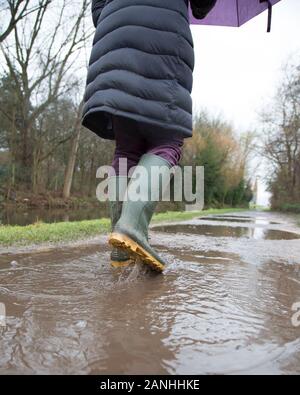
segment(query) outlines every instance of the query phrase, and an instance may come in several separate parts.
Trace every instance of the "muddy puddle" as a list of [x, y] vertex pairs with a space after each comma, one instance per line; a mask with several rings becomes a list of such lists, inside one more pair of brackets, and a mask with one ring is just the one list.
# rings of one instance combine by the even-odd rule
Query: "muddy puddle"
[[206, 225], [198, 224], [200, 225], [189, 224], [183, 225], [168, 225], [155, 227], [154, 230], [166, 233], [185, 234], [189, 234], [222, 238], [220, 237], [250, 238], [264, 240], [291, 240], [300, 239], [300, 235], [290, 232], [278, 230], [258, 228], [238, 227], [225, 226], [215, 225], [217, 226], [210, 225]]
[[216, 218], [233, 219], [250, 220], [252, 220], [251, 221], [259, 218], [260, 217], [256, 217], [254, 218], [253, 216], [239, 215], [229, 214], [225, 214], [223, 215], [217, 215], [206, 217], [201, 217], [204, 218]]
[[198, 219], [202, 221], [224, 222], [228, 222], [245, 223], [252, 222], [252, 220], [250, 219], [241, 218], [223, 217], [202, 217]]
[[[254, 374], [258, 373], [279, 374], [300, 374], [300, 326], [295, 326], [292, 308], [300, 299], [300, 252], [298, 240], [265, 241], [252, 239], [221, 244], [217, 238], [203, 237], [196, 243], [197, 234], [181, 236], [164, 233], [152, 232], [152, 242], [169, 263], [163, 275], [156, 275], [143, 266], [138, 265], [125, 269], [112, 269], [109, 265], [109, 250], [105, 243], [77, 248], [60, 249], [31, 253], [0, 255], [0, 303], [6, 307], [6, 326], [0, 327], [0, 374], [102, 374], [107, 373], [132, 374], [136, 373], [155, 374]], [[255, 259], [246, 259], [246, 249], [264, 258], [259, 261]], [[299, 265], [289, 263], [291, 253], [295, 263], [299, 258]], [[263, 255], [268, 249], [269, 255]]]
[[225, 216], [221, 217], [213, 216], [215, 217], [206, 216], [208, 217], [203, 217], [199, 218], [199, 220], [204, 221], [222, 222], [237, 223], [245, 223], [245, 224], [249, 223], [253, 223], [257, 225], [280, 225], [280, 223], [278, 222], [270, 222], [266, 220], [261, 218], [262, 219], [258, 218], [254, 219], [250, 217], [246, 218], [234, 217], [227, 217]]

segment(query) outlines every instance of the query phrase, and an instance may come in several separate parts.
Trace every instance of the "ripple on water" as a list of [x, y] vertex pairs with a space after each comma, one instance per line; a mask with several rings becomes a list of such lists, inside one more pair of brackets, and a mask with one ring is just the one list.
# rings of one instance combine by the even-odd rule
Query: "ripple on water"
[[[17, 256], [1, 256], [0, 283], [0, 301], [7, 306], [7, 327], [3, 328], [0, 340], [0, 373], [67, 373], [74, 374], [95, 373], [146, 373], [150, 374], [177, 373], [232, 373], [237, 372], [300, 373], [299, 330], [291, 325], [291, 306], [300, 296], [297, 267], [274, 262], [266, 263], [258, 267], [241, 261], [238, 253], [184, 249], [168, 252], [168, 257], [172, 262], [163, 275], [155, 275], [140, 264], [126, 269], [112, 269], [109, 265], [109, 249], [100, 245], [83, 249], [63, 250]], [[13, 267], [9, 264], [13, 259], [19, 264]]]

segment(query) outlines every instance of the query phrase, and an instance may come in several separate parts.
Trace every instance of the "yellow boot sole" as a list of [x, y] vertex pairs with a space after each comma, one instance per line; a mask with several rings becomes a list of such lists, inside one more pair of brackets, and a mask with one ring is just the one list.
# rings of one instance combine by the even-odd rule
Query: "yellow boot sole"
[[156, 271], [161, 273], [164, 270], [165, 266], [161, 263], [141, 246], [133, 240], [127, 236], [119, 233], [111, 233], [109, 240], [109, 244], [115, 247], [121, 248], [127, 250], [132, 257], [136, 258], [140, 258], [142, 262], [148, 265]]

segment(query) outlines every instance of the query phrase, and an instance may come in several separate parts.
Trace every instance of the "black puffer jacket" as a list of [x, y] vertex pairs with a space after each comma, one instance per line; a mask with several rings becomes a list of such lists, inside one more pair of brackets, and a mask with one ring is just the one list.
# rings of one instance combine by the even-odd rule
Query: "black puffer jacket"
[[[93, 21], [96, 28], [89, 65], [85, 95], [82, 124], [103, 138], [114, 139], [111, 116], [115, 114], [153, 125], [153, 133], [163, 133], [167, 131], [186, 137], [192, 136], [192, 105], [191, 92], [193, 83], [194, 55], [193, 41], [190, 29], [188, 15], [188, 0], [93, 0], [92, 5]], [[207, 3], [213, 4], [216, 0], [192, 0], [191, 3], [194, 16], [200, 18], [208, 12]], [[205, 5], [201, 9], [201, 2]]]

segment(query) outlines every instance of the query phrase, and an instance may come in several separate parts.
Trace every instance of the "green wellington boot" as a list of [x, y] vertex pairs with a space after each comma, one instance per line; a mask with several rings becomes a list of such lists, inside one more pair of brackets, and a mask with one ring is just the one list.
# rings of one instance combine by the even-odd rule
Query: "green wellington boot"
[[[147, 264], [157, 271], [162, 272], [165, 266], [165, 262], [162, 259], [149, 244], [148, 239], [148, 228], [156, 207], [164, 189], [169, 183], [170, 179], [169, 172], [170, 166], [168, 162], [156, 155], [150, 154], [146, 154], [140, 159], [139, 166], [143, 166], [147, 173], [141, 178], [138, 168], [135, 170], [127, 189], [127, 199], [123, 203], [123, 207], [121, 216], [115, 227], [108, 242], [115, 247], [121, 248], [125, 251], [128, 251], [132, 257], [141, 259], [146, 264]], [[153, 186], [151, 192], [151, 176], [155, 167], [159, 170], [160, 174]], [[142, 198], [137, 201], [134, 197], [137, 192], [137, 181], [138, 183], [138, 188]], [[139, 178], [135, 181], [137, 173], [139, 174]]]
[[[121, 215], [123, 203], [124, 202], [120, 201], [121, 197], [120, 195], [121, 193], [125, 194], [126, 189], [127, 185], [127, 177], [116, 176], [114, 177], [110, 177], [108, 181], [113, 195], [115, 190], [115, 196], [112, 196], [112, 199], [109, 199], [109, 207], [111, 222], [111, 227], [113, 233], [115, 226], [119, 219]], [[121, 248], [117, 247], [113, 247], [111, 254], [111, 265], [116, 268], [121, 267], [125, 267], [135, 262], [127, 251]], [[120, 191], [120, 184], [122, 189]], [[121, 192], [123, 188], [125, 191]], [[125, 183], [125, 185], [122, 184]]]

